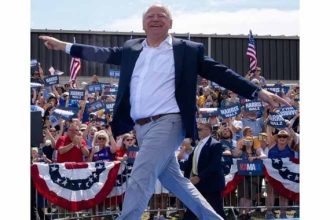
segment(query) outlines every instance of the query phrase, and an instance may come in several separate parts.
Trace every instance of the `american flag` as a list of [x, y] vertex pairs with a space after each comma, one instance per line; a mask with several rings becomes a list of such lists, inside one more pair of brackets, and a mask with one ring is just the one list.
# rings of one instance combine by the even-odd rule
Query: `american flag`
[[[72, 88], [76, 88], [76, 79], [79, 71], [81, 67], [81, 60], [78, 58], [72, 57], [70, 67], [70, 87]], [[76, 43], [75, 38], [74, 36], [74, 43]]]
[[249, 38], [247, 50], [246, 54], [249, 58], [250, 62], [250, 71], [253, 72], [254, 72], [257, 66], [257, 58], [255, 46], [255, 41], [252, 34], [252, 33], [251, 29], [249, 33]]
[[78, 58], [73, 57], [71, 61], [70, 68], [70, 84], [72, 88], [73, 88], [77, 87], [75, 85], [77, 84], [75, 84], [78, 73], [79, 69], [80, 71], [81, 65], [81, 60]]

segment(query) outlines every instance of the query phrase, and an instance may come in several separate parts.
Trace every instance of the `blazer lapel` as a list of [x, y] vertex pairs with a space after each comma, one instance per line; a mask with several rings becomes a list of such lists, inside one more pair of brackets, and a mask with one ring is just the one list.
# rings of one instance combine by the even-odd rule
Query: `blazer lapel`
[[182, 73], [183, 64], [184, 50], [184, 46], [185, 46], [183, 41], [179, 39], [173, 37], [173, 50], [174, 56], [175, 74], [175, 88], [177, 88], [180, 82]]

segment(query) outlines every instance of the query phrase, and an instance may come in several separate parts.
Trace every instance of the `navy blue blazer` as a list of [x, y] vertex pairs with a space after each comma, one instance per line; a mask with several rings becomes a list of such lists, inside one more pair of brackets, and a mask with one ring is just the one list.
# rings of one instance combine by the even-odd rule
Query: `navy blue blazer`
[[[225, 186], [225, 180], [221, 161], [222, 159], [222, 144], [216, 140], [214, 138], [210, 137], [205, 144], [201, 151], [199, 156], [197, 169], [199, 178], [200, 178], [200, 183], [196, 184], [196, 188], [201, 192], [219, 192], [223, 190]], [[195, 151], [193, 151], [184, 165], [184, 177], [190, 178], [192, 167], [193, 156]]]
[[[249, 99], [253, 99], [252, 94], [258, 87], [224, 65], [217, 62], [211, 58], [204, 55], [204, 48], [202, 44], [173, 37], [173, 45], [175, 72], [175, 96], [182, 118], [186, 137], [197, 138], [196, 125], [196, 97], [197, 75], [217, 83], [221, 86], [233, 91], [238, 94]], [[142, 49], [142, 41], [145, 39], [133, 39], [125, 42], [123, 47], [114, 47], [110, 48], [104, 47], [100, 47], [78, 44], [73, 44], [70, 53], [72, 56], [81, 58], [85, 60], [117, 65], [120, 65], [120, 76], [117, 97], [114, 109], [113, 121], [111, 125], [115, 136], [132, 130], [134, 123], [130, 115], [130, 82], [133, 70], [136, 62]]]

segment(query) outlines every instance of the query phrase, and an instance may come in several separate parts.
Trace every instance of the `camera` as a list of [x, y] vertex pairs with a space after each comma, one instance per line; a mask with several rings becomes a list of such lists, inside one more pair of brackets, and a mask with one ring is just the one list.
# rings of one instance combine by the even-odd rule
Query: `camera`
[[43, 156], [43, 153], [42, 148], [38, 148], [38, 156], [41, 157]]

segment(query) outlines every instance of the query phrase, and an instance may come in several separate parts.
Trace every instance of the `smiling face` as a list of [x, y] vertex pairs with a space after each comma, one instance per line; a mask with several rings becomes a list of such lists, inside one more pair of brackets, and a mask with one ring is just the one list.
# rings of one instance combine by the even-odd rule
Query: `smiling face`
[[171, 16], [169, 11], [166, 7], [159, 5], [154, 5], [148, 8], [148, 10], [144, 13], [143, 18], [143, 28], [146, 33], [148, 40], [148, 44], [152, 43], [153, 42], [149, 42], [150, 40], [154, 41], [158, 41], [155, 43], [159, 43], [162, 41], [166, 38], [168, 34], [168, 30], [172, 28], [172, 21]]

